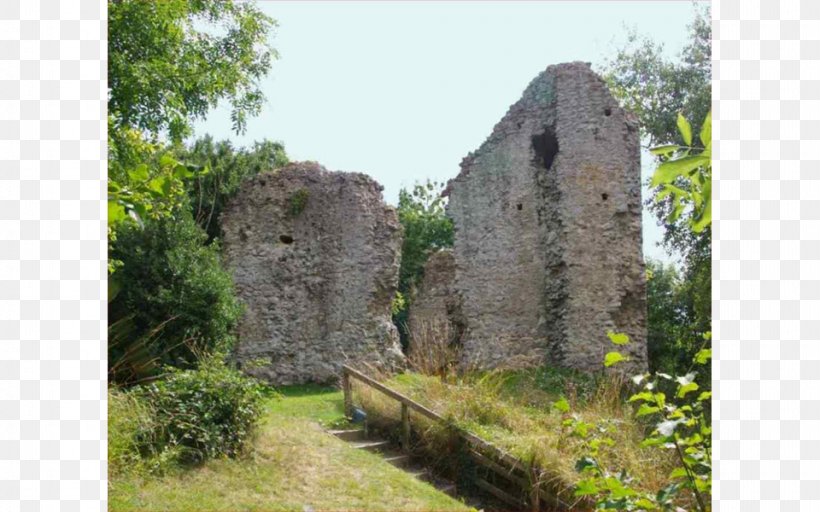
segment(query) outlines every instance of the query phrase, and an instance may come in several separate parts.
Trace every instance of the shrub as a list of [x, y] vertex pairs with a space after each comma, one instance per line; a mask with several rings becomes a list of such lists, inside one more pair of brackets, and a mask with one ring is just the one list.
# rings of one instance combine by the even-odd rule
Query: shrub
[[242, 454], [260, 418], [264, 388], [259, 382], [230, 367], [220, 358], [207, 358], [194, 370], [170, 369], [169, 375], [163, 380], [138, 388], [138, 394], [149, 402], [154, 410], [156, 425], [154, 440], [158, 453], [169, 447], [181, 449], [180, 463], [197, 463], [209, 458], [224, 456], [233, 457]]
[[185, 366], [195, 364], [197, 351], [211, 352], [229, 350], [233, 341], [232, 332], [241, 314], [240, 304], [234, 295], [232, 278], [220, 265], [219, 248], [217, 244], [205, 245], [206, 235], [186, 209], [177, 212], [174, 219], [162, 219], [146, 223], [143, 229], [133, 226], [123, 226], [113, 244], [111, 257], [121, 260], [126, 264], [118, 273], [122, 288], [116, 299], [109, 304], [109, 316], [112, 327], [119, 320], [132, 315], [132, 324], [124, 340], [121, 332], [117, 334], [118, 344], [109, 347], [109, 368], [113, 367], [129, 353], [130, 343], [150, 337], [147, 348], [150, 356], [162, 363]]

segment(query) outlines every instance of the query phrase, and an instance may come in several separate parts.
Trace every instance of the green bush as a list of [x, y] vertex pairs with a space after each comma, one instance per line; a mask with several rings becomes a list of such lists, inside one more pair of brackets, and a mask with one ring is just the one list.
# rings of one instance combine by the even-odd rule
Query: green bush
[[122, 288], [116, 299], [109, 304], [110, 326], [116, 325], [119, 320], [130, 318], [127, 336], [120, 332], [112, 333], [118, 342], [109, 346], [109, 368], [116, 368], [124, 358], [133, 357], [135, 344], [145, 345], [149, 358], [159, 363], [190, 367], [195, 363], [199, 352], [223, 352], [229, 350], [233, 342], [233, 331], [241, 314], [241, 307], [235, 296], [231, 276], [221, 267], [218, 244], [205, 244], [207, 235], [194, 221], [189, 211], [181, 209], [173, 218], [147, 222], [142, 229], [137, 226], [125, 225], [119, 231], [110, 256], [124, 262], [124, 267], [117, 272]]
[[156, 431], [152, 437], [156, 452], [160, 453], [169, 448], [180, 450], [180, 463], [197, 463], [209, 458], [224, 456], [234, 457], [242, 453], [251, 437], [261, 415], [264, 387], [257, 381], [230, 367], [220, 358], [210, 358], [204, 360], [196, 370], [170, 369], [170, 373], [162, 380], [136, 388], [137, 394], [151, 404], [155, 415]]

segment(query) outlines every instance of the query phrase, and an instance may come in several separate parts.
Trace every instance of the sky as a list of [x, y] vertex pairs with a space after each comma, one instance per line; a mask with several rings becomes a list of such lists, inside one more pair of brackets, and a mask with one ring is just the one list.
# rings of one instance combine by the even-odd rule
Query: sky
[[[458, 175], [460, 160], [483, 142], [510, 106], [518, 100], [529, 82], [549, 65], [569, 61], [590, 62], [595, 71], [623, 44], [629, 27], [662, 44], [670, 57], [676, 56], [687, 42], [687, 27], [695, 15], [692, 1], [642, 1], [585, 2], [258, 2], [259, 7], [278, 22], [270, 42], [280, 55], [260, 85], [268, 100], [260, 115], [250, 120], [245, 134], [232, 133], [228, 107], [221, 106], [195, 125], [195, 137], [209, 133], [216, 139], [231, 139], [237, 147], [265, 139], [282, 141], [291, 161], [316, 160], [330, 170], [353, 171], [369, 174], [384, 186], [384, 199], [397, 205], [399, 190], [425, 180], [445, 181]], [[650, 212], [644, 210], [644, 255], [667, 262], [677, 261], [657, 245], [663, 234]], [[654, 170], [647, 152], [642, 155], [643, 180]]]

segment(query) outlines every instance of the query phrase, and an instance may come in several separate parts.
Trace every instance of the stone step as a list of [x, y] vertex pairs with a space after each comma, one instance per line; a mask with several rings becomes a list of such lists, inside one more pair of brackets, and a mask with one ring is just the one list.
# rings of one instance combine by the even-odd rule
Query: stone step
[[363, 429], [342, 429], [338, 430], [329, 430], [328, 432], [333, 435], [340, 439], [347, 441], [363, 441], [365, 438], [365, 433]]
[[420, 480], [427, 480], [429, 477], [429, 473], [426, 469], [422, 468], [418, 469], [407, 470], [406, 472], [410, 475]]
[[373, 452], [377, 452], [389, 447], [392, 444], [388, 441], [380, 440], [370, 440], [366, 441], [351, 442], [351, 444], [354, 448], [361, 449]]

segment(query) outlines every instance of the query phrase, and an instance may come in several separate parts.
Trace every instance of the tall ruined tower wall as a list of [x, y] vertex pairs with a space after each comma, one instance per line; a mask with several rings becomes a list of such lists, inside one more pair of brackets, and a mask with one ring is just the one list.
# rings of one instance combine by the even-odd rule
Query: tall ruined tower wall
[[612, 348], [605, 333], [609, 330], [628, 333], [633, 342], [626, 348], [636, 368], [646, 367], [645, 286], [641, 242], [641, 206], [639, 138], [636, 121], [617, 105], [603, 82], [584, 62], [552, 66], [535, 78], [481, 147], [462, 161], [460, 174], [449, 183], [445, 192], [449, 197], [447, 212], [455, 224], [455, 289], [459, 294], [465, 326], [462, 338], [464, 363], [473, 366], [534, 365], [546, 362], [589, 371], [600, 370], [604, 354]]
[[363, 174], [330, 172], [315, 163], [296, 163], [247, 181], [223, 214], [224, 256], [233, 275], [238, 295], [247, 309], [239, 327], [236, 358], [248, 372], [278, 385], [311, 382], [328, 382], [338, 377], [342, 363], [364, 361], [379, 366], [389, 367], [403, 362], [397, 331], [391, 320], [391, 303], [397, 287], [401, 239], [401, 231], [395, 210], [383, 202], [380, 184]]

